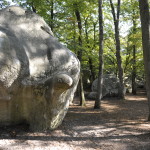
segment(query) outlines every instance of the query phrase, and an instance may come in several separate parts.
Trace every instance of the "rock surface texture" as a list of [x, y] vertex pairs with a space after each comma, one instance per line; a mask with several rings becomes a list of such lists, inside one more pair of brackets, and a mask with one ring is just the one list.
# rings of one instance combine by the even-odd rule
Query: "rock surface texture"
[[[119, 80], [116, 76], [112, 75], [104, 75], [103, 80], [103, 86], [102, 93], [102, 97], [109, 96], [107, 97], [118, 96], [120, 88], [119, 81]], [[90, 92], [90, 95], [89, 93], [88, 98], [92, 99], [96, 99], [97, 93], [97, 85], [98, 79], [97, 79], [93, 81], [92, 86], [92, 92]]]
[[74, 54], [61, 44], [58, 41], [53, 35], [49, 27], [41, 17], [36, 14], [32, 12], [16, 6], [12, 6], [4, 9], [0, 10], [0, 124], [15, 124], [23, 122], [28, 122], [32, 130], [37, 130], [54, 129], [60, 125], [66, 113], [69, 106], [69, 102], [73, 99], [74, 93], [76, 89], [79, 77], [80, 69], [80, 64], [78, 60]]

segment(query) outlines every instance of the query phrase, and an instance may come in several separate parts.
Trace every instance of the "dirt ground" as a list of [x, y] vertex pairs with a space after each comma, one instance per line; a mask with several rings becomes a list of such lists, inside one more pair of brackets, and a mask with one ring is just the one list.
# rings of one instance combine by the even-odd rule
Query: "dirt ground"
[[130, 95], [132, 94], [126, 96], [126, 100], [122, 101], [115, 98], [105, 98], [102, 102], [101, 106], [101, 110], [93, 110], [94, 101], [90, 100], [86, 100], [87, 106], [83, 108], [77, 105], [77, 101], [75, 101], [76, 104], [70, 107], [69, 111], [62, 124], [57, 130], [53, 131], [38, 132], [34, 133], [29, 131], [28, 126], [22, 125], [7, 127], [0, 127], [0, 150], [150, 150], [150, 122], [147, 122], [148, 110], [148, 105], [146, 97], [144, 91], [140, 91], [136, 96]]

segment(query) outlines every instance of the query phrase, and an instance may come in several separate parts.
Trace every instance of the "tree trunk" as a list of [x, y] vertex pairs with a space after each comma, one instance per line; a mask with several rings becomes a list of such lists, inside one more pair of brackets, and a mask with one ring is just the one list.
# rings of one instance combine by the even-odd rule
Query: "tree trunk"
[[55, 1], [51, 0], [51, 4], [50, 13], [51, 11], [50, 16], [50, 26], [52, 31], [53, 31], [54, 25], [54, 21], [53, 23], [54, 19], [54, 2]]
[[75, 9], [75, 13], [77, 20], [79, 32], [78, 43], [79, 41], [79, 47], [80, 45], [78, 52], [78, 54], [77, 54], [80, 61], [81, 63], [82, 61], [82, 26], [80, 13], [76, 4], [74, 4]]
[[103, 63], [104, 65], [103, 60], [103, 18], [102, 3], [103, 3], [102, 0], [98, 0], [99, 8], [99, 68], [98, 83], [98, 87], [97, 85], [98, 89], [97, 94], [97, 99], [95, 100], [95, 104], [94, 109], [100, 109], [102, 95], [103, 79]]
[[95, 79], [95, 74], [93, 66], [93, 61], [91, 57], [89, 55], [89, 67], [91, 72], [91, 76], [90, 78], [91, 84]]
[[135, 37], [137, 25], [136, 22], [136, 17], [135, 19], [136, 14], [134, 8], [133, 10], [132, 18], [133, 24], [133, 33], [134, 37], [133, 42], [133, 52], [132, 67], [132, 94], [136, 95], [137, 90], [136, 85], [136, 35]]
[[88, 57], [89, 63], [88, 61], [89, 65], [89, 68], [91, 72], [90, 79], [91, 84], [93, 82], [95, 78], [95, 74], [93, 66], [93, 61], [91, 56], [92, 54], [92, 48], [88, 45], [90, 44], [89, 39], [87, 28], [88, 28], [87, 25], [87, 18], [85, 21], [85, 32], [86, 38], [86, 42], [88, 46], [89, 52]]
[[93, 46], [93, 50], [95, 48], [96, 44], [96, 23], [93, 23], [93, 32], [94, 30], [93, 39], [94, 37]]
[[125, 61], [124, 72], [126, 73], [127, 68], [130, 63], [130, 57], [131, 53], [129, 49], [129, 38], [128, 36], [127, 47], [126, 60]]
[[81, 73], [80, 77], [79, 86], [78, 85], [79, 89], [80, 101], [80, 106], [85, 106], [85, 101], [84, 90], [83, 86], [82, 73], [82, 26], [80, 13], [76, 4], [74, 4], [75, 13], [77, 20], [79, 32], [78, 43], [79, 41], [79, 47], [78, 54], [77, 54], [79, 61], [80, 59], [81, 67]]
[[116, 46], [116, 54], [117, 62], [118, 70], [118, 74], [120, 85], [119, 97], [123, 99], [124, 99], [124, 89], [123, 76], [123, 72], [122, 61], [120, 51], [120, 45], [119, 30], [118, 25], [115, 25], [115, 32]]
[[76, 35], [77, 35], [76, 32], [76, 24], [74, 20], [73, 25], [74, 30], [73, 39], [74, 51], [77, 56], [77, 48]]
[[35, 14], [36, 12], [36, 7], [35, 7], [33, 2], [32, 1], [31, 8], [32, 6], [32, 10]]
[[80, 98], [80, 106], [86, 106], [84, 92], [83, 85], [82, 74], [80, 74], [79, 86], [79, 90], [80, 94], [79, 92], [80, 96], [79, 94]]
[[133, 64], [132, 69], [132, 94], [136, 95], [136, 47], [137, 46], [133, 45], [133, 62], [132, 66]]
[[150, 121], [150, 22], [149, 7], [148, 0], [139, 0], [140, 14], [141, 21], [142, 35], [142, 44], [143, 48], [144, 62], [145, 71], [146, 83], [147, 96], [148, 100], [149, 108], [149, 114], [148, 121]]
[[112, 13], [114, 21], [115, 30], [115, 34], [116, 50], [117, 65], [118, 67], [118, 75], [120, 84], [119, 97], [122, 99], [124, 99], [124, 86], [123, 77], [123, 73], [122, 60], [120, 52], [121, 50], [120, 45], [120, 41], [119, 28], [119, 24], [120, 8], [120, 0], [118, 0], [117, 13], [117, 14], [115, 13], [114, 4], [113, 5], [112, 0], [110, 0], [111, 10], [112, 8]]

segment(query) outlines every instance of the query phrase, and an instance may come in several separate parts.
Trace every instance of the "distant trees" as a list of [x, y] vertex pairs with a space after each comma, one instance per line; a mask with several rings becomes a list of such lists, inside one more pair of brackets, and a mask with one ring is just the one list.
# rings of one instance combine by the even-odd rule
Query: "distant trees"
[[141, 19], [142, 35], [142, 44], [143, 48], [144, 60], [145, 73], [146, 79], [146, 84], [147, 94], [149, 106], [149, 115], [148, 119], [150, 122], [150, 18], [149, 5], [148, 0], [139, 0], [139, 4], [140, 12]]
[[4, 1], [0, 1], [0, 8], [6, 8], [4, 7], [11, 5], [9, 4], [11, 3], [6, 0], [2, 0]]
[[[100, 25], [98, 22], [98, 6], [97, 4], [98, 0], [63, 0], [65, 1], [59, 0], [12, 0], [22, 6], [32, 10], [44, 18], [51, 28], [55, 35], [58, 39], [78, 56], [81, 61], [83, 73], [83, 84], [85, 88], [89, 88], [92, 83], [99, 75], [99, 44], [100, 44], [99, 37], [99, 31]], [[123, 100], [124, 96], [124, 77], [128, 77], [129, 83], [132, 83], [132, 92], [136, 95], [136, 84], [137, 80], [143, 80], [145, 76], [143, 74], [143, 58], [141, 40], [141, 32], [140, 30], [138, 1], [134, 0], [129, 1], [127, 0], [111, 0], [107, 1], [103, 1], [103, 37], [101, 34], [100, 38], [103, 38], [103, 57], [104, 57], [103, 63], [104, 65], [103, 74], [113, 74], [119, 77], [120, 85], [120, 96]], [[3, 8], [7, 5], [2, 5]]]

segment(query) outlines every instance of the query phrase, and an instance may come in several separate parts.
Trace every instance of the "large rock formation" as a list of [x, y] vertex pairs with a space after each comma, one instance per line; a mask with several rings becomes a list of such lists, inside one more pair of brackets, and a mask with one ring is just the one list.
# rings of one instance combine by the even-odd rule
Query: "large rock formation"
[[[103, 78], [103, 84], [102, 93], [102, 97], [108, 96], [109, 97], [114, 96], [118, 96], [120, 88], [119, 80], [116, 76], [112, 75], [104, 75]], [[98, 83], [98, 79], [97, 79], [93, 81], [92, 86], [92, 92], [90, 92], [90, 95], [89, 93], [88, 98], [92, 99], [96, 99], [97, 94], [97, 90], [98, 86], [97, 88]]]
[[65, 47], [59, 43], [57, 39], [53, 35], [49, 27], [41, 17], [34, 13], [16, 6], [12, 6], [7, 8], [0, 10], [0, 124], [15, 124], [20, 123], [25, 121], [30, 124], [31, 129], [36, 130], [53, 129], [60, 125], [67, 111], [69, 105], [69, 101], [72, 100], [78, 81], [80, 69], [80, 64], [78, 60], [74, 54]]

